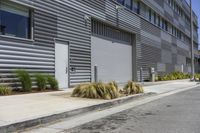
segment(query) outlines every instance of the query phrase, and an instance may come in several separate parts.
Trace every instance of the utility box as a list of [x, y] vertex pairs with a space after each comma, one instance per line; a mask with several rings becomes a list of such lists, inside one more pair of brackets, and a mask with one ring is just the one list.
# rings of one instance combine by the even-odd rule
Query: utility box
[[150, 76], [150, 80], [151, 82], [155, 82], [155, 68], [154, 67], [150, 67], [149, 70]]

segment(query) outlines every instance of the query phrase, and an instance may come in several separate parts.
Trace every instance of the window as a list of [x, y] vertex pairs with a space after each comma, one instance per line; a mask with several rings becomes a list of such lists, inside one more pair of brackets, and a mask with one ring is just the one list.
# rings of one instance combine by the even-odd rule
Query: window
[[174, 32], [174, 27], [172, 25], [172, 35], [174, 35], [175, 31]]
[[132, 3], [132, 10], [137, 13], [140, 14], [140, 2], [136, 0], [133, 0]]
[[175, 33], [174, 34], [176, 38], [177, 36], [177, 30], [178, 29], [174, 28]]
[[160, 20], [160, 16], [156, 17], [158, 18], [158, 27], [160, 27], [160, 22], [161, 24]]
[[161, 19], [161, 28], [164, 29], [165, 29], [165, 23], [164, 19]]
[[181, 8], [180, 11], [180, 16], [183, 17], [183, 12]]
[[169, 5], [171, 2], [171, 0], [166, 1], [168, 2]]
[[92, 34], [105, 37], [108, 38], [122, 41], [130, 43], [131, 41], [131, 34], [125, 31], [117, 29], [117, 28], [112, 26], [99, 21], [95, 20], [92, 19], [91, 24], [92, 25], [91, 30]]
[[124, 7], [125, 5], [128, 9], [132, 9], [132, 0], [125, 0], [124, 3]]
[[14, 4], [10, 2], [2, 1], [0, 3], [0, 34], [3, 35], [17, 37], [30, 39], [31, 37], [30, 14], [30, 10], [27, 8], [23, 6]]
[[157, 16], [155, 12], [154, 13], [153, 17], [154, 15], [154, 24], [156, 24], [156, 21], [157, 17], [156, 19]]
[[170, 0], [170, 4], [169, 2], [170, 6], [173, 6], [173, 0]]
[[191, 59], [187, 57], [186, 58], [186, 65], [190, 65], [191, 63]]
[[179, 39], [182, 40], [182, 32], [180, 31]]
[[149, 20], [151, 23], [151, 9], [148, 10], [149, 16]]
[[171, 35], [172, 33], [172, 26], [169, 22], [168, 24], [168, 31]]
[[172, 8], [175, 10], [175, 4], [177, 3], [173, 2], [172, 4]]
[[117, 0], [117, 2], [123, 5], [124, 5], [124, 0]]
[[168, 31], [168, 23], [169, 22], [165, 21], [165, 30]]

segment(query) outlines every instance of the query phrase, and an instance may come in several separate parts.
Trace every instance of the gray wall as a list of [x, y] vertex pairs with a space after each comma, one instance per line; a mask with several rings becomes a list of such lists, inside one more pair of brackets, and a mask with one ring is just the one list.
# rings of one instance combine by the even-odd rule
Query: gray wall
[[[118, 20], [117, 17], [116, 4], [115, 0], [47, 0], [13, 0], [13, 1], [33, 7], [34, 13], [33, 12], [34, 20], [34, 41], [20, 39], [16, 39], [0, 36], [0, 73], [4, 78], [5, 82], [10, 83], [14, 79], [13, 70], [20, 68], [24, 68], [31, 72], [39, 72], [48, 73], [53, 75], [55, 70], [54, 63], [54, 39], [56, 38], [69, 41], [70, 51], [70, 67], [76, 67], [76, 72], [70, 72], [70, 85], [72, 86], [78, 83], [91, 81], [91, 22], [90, 20], [86, 22], [83, 15], [87, 15], [118, 27], [131, 33], [136, 34], [136, 43], [135, 41], [137, 74], [139, 74], [139, 68], [143, 66], [145, 79], [149, 78], [148, 68], [153, 67], [161, 74], [167, 72], [171, 72], [178, 69], [180, 65], [184, 64], [184, 69], [188, 70], [185, 60], [190, 56], [189, 51], [189, 44], [178, 40], [174, 37], [159, 28], [148, 22], [140, 16], [127, 9], [121, 10], [118, 13]], [[141, 0], [161, 15], [173, 23], [178, 27], [185, 27], [186, 23], [179, 23], [180, 18], [174, 12], [167, 4], [165, 0]], [[189, 27], [182, 29], [183, 31], [189, 35]], [[180, 3], [183, 8], [189, 10], [183, 7], [187, 6], [186, 4]]]

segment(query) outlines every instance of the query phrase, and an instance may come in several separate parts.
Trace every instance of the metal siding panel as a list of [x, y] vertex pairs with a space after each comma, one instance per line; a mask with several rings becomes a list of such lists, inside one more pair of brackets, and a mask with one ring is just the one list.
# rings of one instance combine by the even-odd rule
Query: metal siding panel
[[[135, 46], [136, 52], [137, 77], [140, 67], [144, 67], [144, 75], [147, 80], [149, 75], [148, 68], [151, 67], [159, 68], [158, 63], [162, 64], [160, 69], [165, 70], [168, 72], [175, 69], [176, 58], [175, 55], [177, 55], [177, 64], [185, 63], [185, 57], [189, 57], [188, 46], [182, 42], [180, 42], [174, 37], [166, 33], [161, 33], [162, 30], [151, 24], [128, 9], [122, 10], [119, 13], [119, 20], [117, 24], [116, 7], [116, 3], [112, 0], [100, 0], [96, 1], [90, 0], [59, 0], [55, 1], [45, 0], [29, 1], [25, 0], [18, 0], [15, 2], [20, 2], [31, 6], [35, 8], [34, 13], [34, 41], [15, 39], [0, 37], [0, 47], [2, 48], [0, 51], [0, 72], [10, 75], [15, 68], [24, 68], [31, 72], [42, 72], [52, 74], [54, 74], [54, 37], [62, 40], [69, 41], [70, 45], [70, 67], [76, 66], [77, 70], [76, 73], [70, 72], [70, 85], [72, 86], [84, 82], [90, 82], [92, 78], [88, 75], [91, 75], [91, 34], [90, 19], [87, 23], [84, 19], [84, 15], [87, 15], [118, 27], [131, 33], [136, 33], [136, 42]], [[171, 9], [165, 7], [166, 2], [161, 0], [157, 1], [147, 0], [141, 0], [146, 4], [154, 9], [158, 13], [164, 16], [164, 15], [168, 14], [168, 18], [174, 17], [174, 13], [171, 13]], [[161, 56], [162, 54], [161, 49], [169, 50], [170, 46], [174, 55], [172, 55], [172, 64], [168, 63], [166, 66], [161, 60]], [[185, 33], [189, 35], [189, 29], [188, 25], [180, 24], [185, 27]], [[181, 3], [184, 10], [189, 11], [188, 7], [185, 3]], [[180, 27], [178, 19], [175, 23]], [[21, 65], [23, 60], [26, 65]]]

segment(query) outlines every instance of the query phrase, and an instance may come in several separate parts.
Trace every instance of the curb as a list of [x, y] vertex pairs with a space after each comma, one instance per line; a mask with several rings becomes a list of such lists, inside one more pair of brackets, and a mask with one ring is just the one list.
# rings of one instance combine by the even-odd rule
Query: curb
[[0, 133], [4, 133], [13, 132], [26, 129], [29, 128], [53, 122], [67, 118], [82, 114], [92, 111], [102, 110], [108, 108], [110, 108], [114, 106], [120, 105], [124, 103], [132, 101], [132, 100], [147, 96], [153, 95], [156, 93], [151, 93], [151, 92], [149, 93], [137, 94], [135, 95], [124, 97], [117, 99], [111, 100], [107, 102], [99, 104], [86, 107], [69, 111], [58, 113], [47, 116], [45, 116], [29, 120], [27, 120], [6, 125], [2, 126], [0, 126]]

